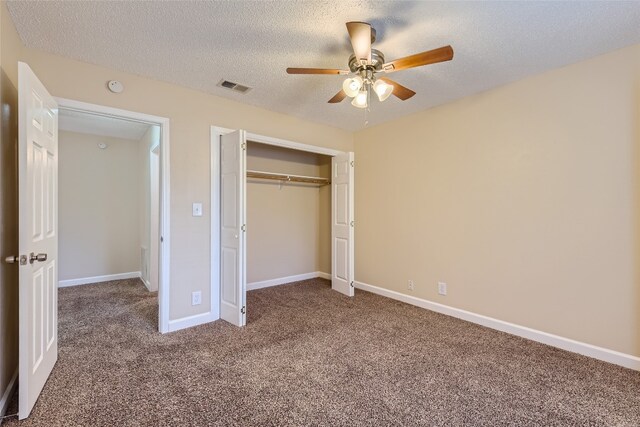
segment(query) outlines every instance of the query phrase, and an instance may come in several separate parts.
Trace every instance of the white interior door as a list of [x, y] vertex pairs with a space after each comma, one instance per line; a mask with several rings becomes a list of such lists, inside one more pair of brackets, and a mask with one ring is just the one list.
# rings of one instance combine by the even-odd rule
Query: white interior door
[[332, 282], [332, 289], [352, 297], [354, 293], [353, 281], [354, 277], [354, 162], [354, 153], [351, 152], [332, 157]]
[[245, 249], [246, 235], [246, 199], [245, 195], [246, 179], [246, 137], [244, 131], [240, 130], [221, 136], [221, 142], [220, 169], [221, 173], [220, 188], [220, 204], [221, 208], [220, 217], [220, 238], [221, 242], [220, 259], [220, 281], [221, 287], [220, 310], [221, 318], [237, 326], [244, 326], [246, 322], [246, 253]]
[[24, 419], [29, 415], [57, 360], [57, 298], [58, 268], [57, 264], [58, 230], [57, 206], [58, 200], [57, 171], [58, 159], [58, 111], [57, 104], [26, 63], [19, 63], [19, 247], [21, 257], [19, 271], [19, 418]]

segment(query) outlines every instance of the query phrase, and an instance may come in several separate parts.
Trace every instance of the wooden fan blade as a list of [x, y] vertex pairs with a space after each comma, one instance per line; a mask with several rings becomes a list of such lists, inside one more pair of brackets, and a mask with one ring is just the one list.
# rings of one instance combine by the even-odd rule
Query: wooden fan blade
[[339, 103], [347, 97], [347, 94], [343, 91], [345, 90], [340, 90], [337, 94], [328, 101], [328, 103]]
[[370, 24], [362, 22], [347, 22], [346, 24], [355, 56], [359, 60], [365, 60], [367, 64], [371, 64], [371, 42], [372, 32]]
[[440, 48], [420, 53], [405, 57], [383, 64], [382, 68], [387, 73], [425, 65], [447, 61], [451, 60], [453, 57], [453, 50], [451, 46], [445, 46]]
[[337, 75], [345, 75], [349, 74], [349, 70], [331, 69], [307, 68], [287, 68], [286, 71], [289, 74], [314, 74]]
[[404, 101], [412, 97], [417, 93], [400, 84], [390, 79], [382, 77], [378, 77], [378, 79], [384, 81], [384, 82], [393, 86], [393, 95]]

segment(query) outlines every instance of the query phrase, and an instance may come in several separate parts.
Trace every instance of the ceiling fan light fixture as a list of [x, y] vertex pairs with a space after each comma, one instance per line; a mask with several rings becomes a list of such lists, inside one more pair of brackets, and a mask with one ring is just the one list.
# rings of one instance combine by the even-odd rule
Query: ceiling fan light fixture
[[395, 86], [388, 84], [381, 80], [377, 80], [373, 85], [373, 89], [381, 102], [385, 101], [393, 92]]
[[358, 92], [351, 103], [354, 106], [358, 108], [367, 108], [368, 106], [367, 97], [368, 99], [368, 92], [365, 90], [361, 90], [363, 91]]
[[347, 78], [343, 83], [343, 89], [346, 94], [350, 97], [355, 97], [358, 95], [363, 84], [363, 78], [357, 75], [352, 78]]

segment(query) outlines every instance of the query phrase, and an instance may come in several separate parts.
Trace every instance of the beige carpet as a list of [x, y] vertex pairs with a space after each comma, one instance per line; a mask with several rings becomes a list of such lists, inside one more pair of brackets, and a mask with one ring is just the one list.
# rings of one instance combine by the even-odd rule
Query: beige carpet
[[5, 426], [315, 426], [550, 426], [640, 426], [640, 373], [556, 349], [360, 291], [351, 299], [332, 291], [327, 281], [319, 279], [248, 292], [248, 326], [239, 329], [222, 321], [165, 335], [156, 332], [157, 310], [155, 294], [149, 294], [137, 279], [60, 289], [59, 360], [30, 418], [21, 424], [11, 418]]

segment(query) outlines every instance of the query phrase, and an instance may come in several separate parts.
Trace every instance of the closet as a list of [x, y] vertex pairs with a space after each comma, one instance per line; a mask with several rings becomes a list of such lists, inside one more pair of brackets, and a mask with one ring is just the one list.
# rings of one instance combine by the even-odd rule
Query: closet
[[331, 192], [330, 181], [331, 157], [324, 155], [247, 141], [247, 189], [246, 198], [247, 220], [247, 290], [251, 290], [304, 279], [318, 277], [331, 278]]
[[332, 289], [353, 297], [354, 199], [353, 183], [354, 169], [353, 154], [249, 133], [241, 130], [233, 131], [213, 127], [212, 135], [212, 206], [219, 206], [219, 212], [212, 208], [212, 293], [219, 289], [220, 318], [239, 326], [246, 324], [246, 291], [314, 277], [331, 278]]

